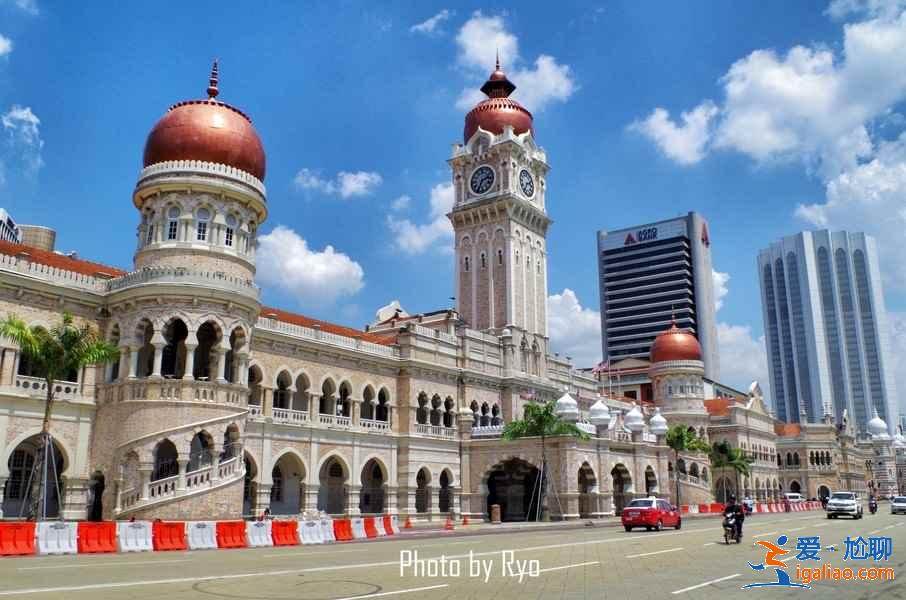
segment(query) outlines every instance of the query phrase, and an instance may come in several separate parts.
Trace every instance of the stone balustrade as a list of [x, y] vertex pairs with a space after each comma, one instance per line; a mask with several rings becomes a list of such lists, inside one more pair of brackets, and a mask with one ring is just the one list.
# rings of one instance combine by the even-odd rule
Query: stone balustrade
[[214, 382], [191, 380], [156, 378], [142, 378], [99, 385], [99, 399], [108, 402], [117, 402], [129, 400], [159, 400], [193, 402], [206, 402], [241, 406], [247, 397], [247, 388], [239, 384], [228, 383], [224, 384]]
[[502, 433], [504, 426], [502, 425], [487, 425], [485, 426], [473, 426], [471, 434], [473, 438], [488, 438], [499, 437]]
[[260, 295], [260, 289], [250, 280], [230, 275], [223, 272], [207, 271], [198, 271], [180, 267], [154, 267], [132, 272], [106, 282], [106, 291], [111, 292], [123, 289], [149, 284], [169, 284], [192, 285], [225, 289], [257, 299]]
[[434, 437], [439, 437], [451, 439], [455, 437], [455, 429], [451, 427], [447, 427], [435, 425], [423, 424], [415, 424], [415, 433], [421, 435], [426, 435]]
[[266, 331], [288, 335], [293, 337], [316, 341], [335, 346], [389, 358], [399, 358], [399, 349], [393, 346], [382, 345], [356, 338], [344, 336], [316, 329], [285, 322], [266, 317], [260, 317], [256, 323], [256, 328]]
[[366, 430], [378, 432], [390, 432], [391, 430], [390, 423], [385, 421], [366, 419], [359, 419], [359, 426]]
[[326, 414], [318, 414], [318, 422], [322, 425], [324, 425], [330, 428], [336, 428], [349, 429], [351, 425], [351, 418], [344, 416], [338, 416]]
[[274, 408], [272, 411], [272, 416], [275, 422], [298, 424], [307, 423], [309, 420], [309, 413], [306, 411], [302, 411], [286, 409]]
[[175, 496], [176, 492], [179, 476], [177, 475], [150, 482], [149, 486], [149, 498], [153, 500], [157, 500], [164, 497]]
[[16, 256], [0, 254], [0, 271], [8, 271], [59, 284], [72, 288], [98, 293], [104, 293], [107, 289], [107, 280], [114, 276], [114, 273], [105, 273], [99, 269], [97, 276], [87, 275], [31, 261], [28, 257], [23, 255]]
[[[18, 390], [30, 396], [44, 400], [47, 393], [47, 385], [45, 380], [41, 378], [18, 375], [14, 376], [14, 387]], [[80, 388], [79, 383], [57, 381], [54, 385], [54, 396], [55, 400], [74, 400], [81, 397]]]

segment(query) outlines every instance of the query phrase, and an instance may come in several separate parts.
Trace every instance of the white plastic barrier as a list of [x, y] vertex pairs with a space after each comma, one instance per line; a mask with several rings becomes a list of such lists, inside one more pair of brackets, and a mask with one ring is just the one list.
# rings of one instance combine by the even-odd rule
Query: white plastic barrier
[[247, 542], [249, 547], [256, 547], [273, 546], [272, 533], [271, 535], [272, 525], [269, 519], [264, 521], [250, 521], [246, 522], [246, 532]]
[[119, 552], [141, 552], [153, 550], [152, 539], [152, 524], [148, 521], [136, 521], [132, 522], [117, 522], [117, 544]]
[[300, 520], [297, 525], [298, 531], [298, 536], [301, 544], [305, 545], [316, 544], [320, 544], [324, 542], [322, 529], [320, 521], [306, 520]]
[[699, 512], [699, 506], [696, 504], [692, 505], [689, 505], [689, 513], [692, 514], [698, 514]]
[[374, 524], [378, 537], [382, 537], [388, 535], [384, 528], [383, 521], [383, 516], [379, 515], [374, 518]]
[[392, 532], [395, 534], [399, 534], [400, 532], [398, 521], [398, 517], [394, 515], [391, 519], [392, 528]]
[[39, 555], [62, 554], [77, 554], [77, 522], [38, 522], [36, 530], [36, 550]]
[[322, 536], [322, 541], [327, 542], [332, 542], [336, 541], [336, 540], [333, 528], [333, 520], [329, 518], [321, 518], [320, 520]]
[[379, 535], [393, 535], [393, 531], [388, 519], [382, 518], [376, 520]]
[[187, 531], [187, 542], [189, 550], [212, 549], [217, 549], [216, 522], [210, 521], [195, 521], [186, 523]]
[[360, 517], [356, 518], [351, 518], [351, 527], [354, 540], [355, 539], [366, 539], [367, 535], [364, 528], [364, 522], [363, 518]]

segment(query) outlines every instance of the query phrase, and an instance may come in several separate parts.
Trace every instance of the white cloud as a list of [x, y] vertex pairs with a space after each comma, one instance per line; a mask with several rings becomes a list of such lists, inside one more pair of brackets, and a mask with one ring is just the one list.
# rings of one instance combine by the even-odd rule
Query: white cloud
[[838, 19], [842, 19], [853, 14], [864, 14], [872, 16], [878, 16], [891, 15], [900, 11], [906, 4], [903, 0], [832, 0], [829, 5], [826, 13], [833, 18]]
[[21, 10], [33, 16], [39, 15], [40, 11], [38, 6], [36, 0], [15, 0], [16, 6]]
[[43, 167], [44, 163], [41, 153], [44, 143], [40, 135], [40, 119], [32, 112], [31, 108], [13, 105], [10, 110], [0, 116], [0, 121], [7, 138], [7, 148], [5, 153], [11, 160], [21, 162], [26, 174], [33, 175]]
[[[493, 67], [498, 53], [511, 81], [518, 87], [512, 97], [521, 102], [531, 111], [541, 111], [552, 102], [565, 102], [578, 88], [569, 65], [561, 64], [551, 55], [540, 54], [530, 66], [521, 66], [517, 36], [506, 30], [506, 24], [502, 16], [487, 16], [477, 10], [462, 26], [456, 37], [458, 48], [458, 63], [477, 79], [485, 77]], [[485, 97], [476, 86], [472, 85], [462, 90], [455, 105], [461, 110], [468, 110]]]
[[682, 124], [678, 124], [671, 119], [668, 111], [662, 108], [656, 108], [645, 120], [632, 122], [629, 128], [644, 135], [653, 141], [663, 153], [680, 164], [689, 165], [697, 163], [704, 157], [705, 149], [711, 134], [712, 121], [718, 114], [719, 110], [713, 102], [707, 99], [690, 112], [683, 112], [681, 116]]
[[411, 197], [407, 195], [402, 195], [391, 202], [391, 211], [399, 211], [406, 210], [411, 204]]
[[602, 351], [600, 313], [596, 310], [582, 307], [574, 291], [566, 287], [560, 294], [553, 294], [548, 297], [548, 328], [551, 350], [557, 352], [562, 356], [570, 356], [577, 367], [588, 367], [597, 365], [601, 361]]
[[727, 285], [731, 276], [727, 273], [719, 272], [712, 269], [712, 275], [715, 307], [715, 311], [719, 311], [723, 305], [723, 299], [729, 291]]
[[311, 189], [318, 190], [326, 194], [337, 195], [346, 198], [370, 195], [382, 184], [383, 180], [379, 173], [362, 171], [350, 172], [342, 171], [338, 173], [335, 179], [324, 179], [318, 171], [303, 168], [295, 175], [294, 184], [297, 189], [302, 190]]
[[452, 183], [446, 182], [435, 185], [431, 190], [429, 200], [429, 222], [421, 224], [417, 224], [408, 219], [399, 219], [391, 215], [387, 215], [387, 225], [394, 234], [393, 246], [402, 252], [412, 255], [420, 254], [432, 248], [448, 254], [452, 250], [453, 230], [452, 225], [446, 215], [452, 209], [454, 198], [454, 192]]
[[12, 52], [13, 46], [12, 40], [0, 34], [0, 58], [4, 57]]
[[451, 16], [455, 15], [455, 12], [447, 9], [442, 9], [440, 12], [422, 22], [410, 27], [410, 32], [430, 35], [441, 32], [439, 28], [442, 23], [448, 20]]
[[364, 287], [364, 272], [361, 266], [344, 253], [336, 251], [330, 244], [321, 251], [312, 250], [304, 238], [289, 228], [281, 225], [276, 227], [269, 233], [258, 238], [259, 246], [256, 259], [258, 280], [264, 284], [293, 294], [301, 305], [317, 306], [329, 304], [341, 297], [354, 295]]
[[717, 326], [718, 343], [720, 351], [720, 366], [721, 374], [720, 381], [742, 391], [747, 391], [751, 381], [758, 381], [766, 398], [770, 398], [770, 383], [768, 375], [764, 336], [754, 339], [750, 326], [735, 325], [719, 322]]
[[[711, 148], [740, 152], [761, 163], [796, 160], [828, 179], [855, 166], [873, 152], [869, 131], [872, 120], [884, 115], [892, 105], [906, 99], [906, 70], [903, 59], [906, 54], [906, 14], [889, 5], [885, 10], [865, 11], [866, 20], [844, 24], [842, 50], [839, 54], [823, 46], [794, 46], [783, 55], [768, 49], [756, 50], [734, 63], [720, 80], [724, 94], [714, 126], [704, 140], [690, 146], [700, 152], [670, 152], [660, 139], [651, 136], [671, 158], [687, 165], [692, 157], [699, 159]], [[669, 136], [680, 127], [669, 121], [665, 112], [660, 123]], [[836, 7], [835, 14], [851, 13]]]

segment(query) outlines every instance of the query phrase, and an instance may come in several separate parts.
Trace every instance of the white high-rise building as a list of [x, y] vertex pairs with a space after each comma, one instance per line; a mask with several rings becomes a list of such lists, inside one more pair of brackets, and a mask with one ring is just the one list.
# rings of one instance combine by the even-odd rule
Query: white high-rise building
[[16, 243], [21, 243], [21, 234], [18, 226], [6, 210], [0, 207], [0, 240]]
[[860, 432], [865, 433], [874, 410], [890, 425], [898, 421], [895, 384], [889, 354], [888, 330], [875, 239], [867, 234], [824, 230], [785, 237], [760, 251], [758, 259], [768, 363], [774, 408], [779, 420], [798, 423], [804, 413], [809, 422], [818, 422], [826, 412], [840, 419], [845, 409]]

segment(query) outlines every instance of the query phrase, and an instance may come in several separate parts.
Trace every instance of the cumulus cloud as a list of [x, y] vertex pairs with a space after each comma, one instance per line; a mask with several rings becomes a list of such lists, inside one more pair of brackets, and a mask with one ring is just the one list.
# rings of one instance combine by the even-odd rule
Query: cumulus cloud
[[30, 15], [35, 16], [39, 14], [40, 12], [37, 2], [34, 0], [15, 0], [15, 5], [21, 10], [25, 12]]
[[0, 123], [6, 136], [6, 146], [4, 153], [7, 163], [20, 163], [26, 175], [35, 175], [43, 166], [42, 150], [44, 143], [40, 135], [40, 119], [32, 112], [31, 108], [13, 105], [8, 111], [0, 116]]
[[[667, 144], [683, 126], [670, 121], [666, 111], [659, 116], [661, 136], [648, 135], [666, 155], [683, 164], [700, 160], [710, 149], [723, 149], [741, 153], [760, 163], [800, 161], [810, 170], [828, 179], [856, 166], [873, 152], [869, 130], [872, 120], [884, 115], [892, 105], [906, 99], [906, 70], [902, 61], [906, 51], [906, 15], [897, 7], [880, 10], [881, 3], [850, 3], [853, 7], [873, 5], [874, 9], [862, 10], [865, 20], [844, 24], [842, 50], [839, 54], [828, 47], [796, 45], [783, 54], [769, 49], [759, 49], [735, 62], [720, 80], [724, 97], [713, 116], [714, 125], [688, 145], [685, 152], [675, 152], [676, 145]], [[841, 5], [832, 11], [840, 15], [852, 13]]]
[[717, 326], [717, 334], [720, 353], [720, 360], [721, 382], [743, 391], [747, 390], [752, 381], [758, 381], [766, 398], [770, 398], [770, 383], [768, 374], [764, 335], [754, 338], [750, 325], [732, 325], [727, 323], [719, 322]]
[[690, 165], [699, 162], [705, 156], [705, 147], [709, 140], [712, 123], [719, 111], [716, 105], [709, 100], [702, 103], [690, 112], [684, 112], [680, 115], [682, 123], [678, 123], [671, 119], [668, 111], [662, 108], [657, 108], [644, 120], [632, 122], [629, 128], [642, 134], [652, 140], [665, 155], [683, 165]]
[[258, 280], [264, 284], [293, 294], [301, 305], [320, 306], [332, 303], [341, 297], [354, 295], [364, 287], [364, 272], [361, 266], [347, 255], [328, 245], [321, 251], [311, 249], [306, 240], [290, 228], [281, 225], [276, 227], [269, 233], [258, 237], [259, 246], [256, 259]]
[[[553, 56], [541, 54], [529, 65], [523, 65], [519, 52], [518, 38], [506, 29], [504, 18], [498, 15], [488, 16], [477, 10], [462, 26], [456, 37], [458, 49], [457, 62], [476, 79], [486, 77], [494, 65], [498, 52], [509, 79], [518, 87], [512, 96], [522, 103], [531, 111], [540, 111], [553, 102], [564, 102], [579, 89], [569, 65], [559, 63]], [[457, 108], [466, 110], [485, 97], [475, 84], [463, 89], [456, 102]]]
[[10, 39], [0, 34], [0, 58], [1, 58], [11, 53], [13, 48], [13, 44]]
[[352, 172], [340, 171], [334, 179], [323, 178], [319, 171], [303, 168], [296, 175], [294, 179], [294, 186], [300, 190], [317, 190], [329, 195], [338, 195], [343, 198], [371, 195], [384, 181], [379, 173], [360, 171]]
[[601, 326], [599, 311], [582, 306], [574, 291], [566, 287], [562, 292], [548, 296], [548, 329], [551, 350], [572, 358], [573, 364], [579, 367], [588, 367], [596, 365], [601, 361], [602, 353]]
[[723, 305], [723, 299], [729, 291], [728, 284], [730, 277], [728, 273], [719, 272], [712, 269], [712, 275], [715, 307], [715, 311], [719, 311]]
[[401, 211], [408, 209], [411, 204], [411, 197], [407, 195], [402, 195], [392, 201], [390, 206], [391, 210], [396, 212]]
[[441, 31], [440, 26], [451, 17], [455, 15], [455, 11], [443, 9], [440, 12], [422, 22], [410, 27], [410, 32], [415, 33], [419, 33], [428, 35], [440, 33]]
[[[391, 215], [387, 215], [387, 225], [394, 235], [393, 246], [397, 249], [407, 254], [416, 255], [431, 249], [446, 253], [452, 252], [453, 227], [446, 215], [452, 209], [454, 198], [454, 192], [452, 183], [446, 182], [435, 185], [431, 190], [429, 198], [429, 221], [419, 224], [407, 219], [400, 219]], [[402, 196], [407, 199], [406, 205], [408, 206], [409, 196]]]

